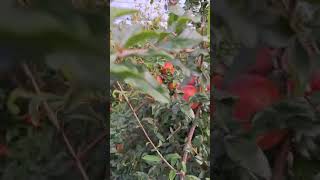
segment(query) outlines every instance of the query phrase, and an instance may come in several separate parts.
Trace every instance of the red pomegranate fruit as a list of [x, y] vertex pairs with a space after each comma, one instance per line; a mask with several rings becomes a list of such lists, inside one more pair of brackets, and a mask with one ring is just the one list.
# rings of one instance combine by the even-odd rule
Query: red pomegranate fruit
[[[235, 105], [233, 114], [236, 120], [240, 122], [242, 126], [246, 131], [250, 131], [252, 127], [251, 120], [254, 114], [260, 111], [276, 102], [280, 100], [281, 96], [278, 87], [270, 80], [262, 76], [258, 75], [251, 75], [243, 75], [234, 80], [228, 87], [227, 90], [229, 92], [233, 95], [239, 98]], [[258, 137], [257, 142], [263, 150], [270, 148], [276, 145], [282, 141], [286, 133], [286, 130], [280, 130], [275, 132], [274, 131], [268, 132]]]
[[[187, 85], [183, 87], [182, 88], [182, 92], [184, 93], [183, 98], [186, 101], [190, 101], [188, 100], [198, 92], [197, 88], [191, 85]], [[191, 106], [192, 109], [196, 109], [199, 105], [199, 103], [192, 103]]]
[[262, 48], [258, 50], [256, 56], [256, 60], [255, 64], [251, 67], [249, 71], [250, 73], [254, 73], [258, 74], [265, 75], [272, 71], [273, 67], [272, 56], [272, 52], [270, 48]]
[[278, 144], [287, 137], [288, 133], [288, 131], [284, 129], [277, 129], [270, 131], [257, 137], [256, 141], [259, 147], [263, 150], [267, 150], [272, 148], [276, 145]]
[[212, 77], [211, 80], [211, 84], [214, 84], [212, 85], [216, 87], [214, 88], [221, 89], [222, 87], [223, 77], [220, 75], [216, 75]]
[[161, 76], [157, 75], [159, 76], [156, 76], [156, 79], [159, 84], [163, 84], [163, 80], [162, 80]]
[[316, 70], [318, 71], [315, 71], [312, 73], [309, 85], [309, 90], [307, 90], [306, 94], [309, 94], [307, 95], [314, 93], [312, 92], [319, 91], [320, 89], [320, 70]]
[[164, 74], [169, 74], [167, 73], [173, 74], [175, 70], [175, 69], [172, 63], [170, 62], [166, 62], [163, 66], [161, 70], [161, 73]]

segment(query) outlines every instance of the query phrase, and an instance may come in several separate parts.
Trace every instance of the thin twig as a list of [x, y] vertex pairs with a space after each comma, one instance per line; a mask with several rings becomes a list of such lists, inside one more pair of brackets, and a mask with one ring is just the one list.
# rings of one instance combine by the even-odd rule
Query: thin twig
[[[194, 123], [190, 129], [188, 133], [187, 141], [184, 147], [184, 152], [182, 162], [183, 163], [186, 165], [188, 157], [189, 151], [188, 152], [189, 147], [192, 147], [192, 139], [196, 128], [196, 124]], [[195, 118], [197, 119], [199, 117], [200, 113], [200, 108], [198, 108], [196, 112], [196, 114]], [[184, 180], [185, 174], [184, 172], [180, 174], [180, 180]]]
[[[157, 153], [160, 157], [170, 169], [176, 172], [178, 172], [163, 156], [161, 153], [152, 141], [149, 136], [145, 129], [136, 113], [129, 100], [127, 96], [125, 95], [123, 95], [134, 116], [143, 132], [146, 137]], [[119, 82], [117, 80], [117, 84], [121, 91], [123, 92], [123, 89]]]
[[273, 171], [272, 180], [280, 180], [284, 179], [285, 175], [284, 176], [286, 165], [287, 167], [287, 160], [288, 154], [290, 150], [290, 136], [286, 139], [285, 143], [281, 146], [279, 155], [277, 156], [275, 161], [274, 163], [274, 167]]
[[[77, 153], [77, 156], [80, 160], [84, 158], [87, 153], [93, 148], [101, 141], [104, 140], [107, 135], [107, 132], [105, 132], [101, 133], [98, 137], [96, 137], [94, 141], [87, 145], [86, 148]], [[69, 162], [67, 165], [67, 169], [73, 166], [74, 164], [74, 162]]]
[[181, 124], [180, 122], [178, 128], [171, 133], [166, 140], [168, 140], [176, 134], [181, 128]]
[[149, 49], [126, 49], [124, 50], [123, 50], [119, 52], [118, 51], [117, 57], [122, 58], [132, 55], [141, 55], [149, 51], [147, 50]]
[[[69, 140], [66, 136], [65, 133], [61, 128], [58, 122], [58, 120], [55, 114], [46, 101], [47, 100], [43, 100], [43, 105], [47, 113], [49, 119], [54, 125], [57, 128], [58, 132], [61, 132], [63, 139], [69, 151], [74, 158], [76, 162], [78, 169], [79, 169], [84, 180], [89, 180], [89, 178], [83, 167], [82, 163], [81, 162], [77, 156]], [[40, 89], [32, 73], [27, 65], [27, 64], [23, 63], [22, 66], [25, 73], [30, 79], [35, 90], [38, 95], [42, 94], [41, 93]]]
[[105, 132], [101, 133], [96, 139], [95, 137], [95, 140], [86, 146], [86, 148], [78, 153], [77, 152], [77, 157], [80, 159], [88, 152], [94, 147], [107, 136], [107, 132]]

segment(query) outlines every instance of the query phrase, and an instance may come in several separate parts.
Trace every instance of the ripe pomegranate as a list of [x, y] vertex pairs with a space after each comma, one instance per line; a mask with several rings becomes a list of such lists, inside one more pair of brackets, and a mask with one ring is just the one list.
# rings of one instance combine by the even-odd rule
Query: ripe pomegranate
[[216, 75], [211, 78], [211, 83], [216, 87], [214, 88], [221, 89], [222, 87], [223, 77], [220, 75]]
[[[183, 98], [185, 101], [189, 101], [190, 97], [194, 96], [198, 91], [197, 88], [191, 85], [187, 85], [183, 87], [182, 88], [183, 94], [184, 92]], [[192, 109], [196, 109], [199, 105], [199, 103], [192, 103], [191, 106]]]
[[281, 142], [283, 140], [287, 137], [288, 133], [288, 131], [284, 129], [275, 129], [257, 137], [256, 141], [258, 145], [261, 149], [266, 150], [270, 149]]
[[193, 96], [197, 93], [197, 91], [196, 87], [195, 87], [191, 85], [187, 85], [183, 87], [182, 86], [182, 90], [184, 94], [183, 97], [184, 100], [189, 101], [189, 98]]
[[243, 123], [249, 123], [250, 119], [256, 112], [260, 111], [266, 107], [279, 100], [280, 98], [280, 94], [278, 89], [272, 81], [261, 76], [257, 75], [242, 75], [236, 79], [228, 86], [227, 91], [234, 95], [239, 97], [239, 101], [235, 105], [234, 115], [237, 119]]
[[156, 79], [159, 84], [163, 84], [163, 80], [162, 80], [161, 76], [157, 75], [159, 76], [156, 76]]
[[172, 63], [170, 62], [166, 62], [163, 66], [161, 70], [162, 75], [163, 74], [167, 74], [170, 73], [172, 75], [174, 73], [175, 69]]
[[251, 67], [249, 71], [250, 73], [254, 73], [258, 74], [265, 75], [272, 71], [273, 67], [272, 57], [272, 53], [270, 49], [268, 48], [262, 48], [258, 50], [256, 57], [256, 63]]
[[[246, 131], [250, 131], [252, 127], [251, 121], [252, 117], [255, 113], [260, 111], [276, 102], [280, 100], [281, 96], [279, 90], [274, 83], [270, 80], [262, 76], [256, 75], [247, 75], [249, 74], [240, 76], [236, 79], [228, 86], [227, 91], [234, 95], [240, 99], [235, 103], [234, 111], [233, 113], [236, 118], [241, 124]], [[264, 148], [268, 148], [273, 147], [282, 141], [286, 134], [286, 130], [280, 130], [278, 131], [274, 131], [268, 132], [260, 136], [257, 140], [258, 145], [261, 145], [262, 150], [268, 150]]]
[[192, 76], [191, 79], [187, 84], [188, 85], [192, 85], [193, 87], [196, 83], [196, 78], [197, 80], [196, 76]]

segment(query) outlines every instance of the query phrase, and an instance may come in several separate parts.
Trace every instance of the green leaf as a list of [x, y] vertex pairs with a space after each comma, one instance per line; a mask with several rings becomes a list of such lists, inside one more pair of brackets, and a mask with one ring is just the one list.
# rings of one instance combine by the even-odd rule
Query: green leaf
[[195, 29], [186, 28], [178, 37], [182, 39], [187, 39], [197, 41], [195, 42], [199, 43], [204, 40], [204, 37], [199, 34]]
[[319, 131], [316, 125], [317, 117], [309, 103], [303, 98], [296, 98], [284, 100], [269, 107], [260, 112], [256, 113], [253, 119], [253, 131], [257, 132], [262, 133], [271, 129], [282, 129], [284, 128], [293, 129], [297, 132], [301, 132], [306, 133], [310, 135], [314, 133], [318, 134]]
[[296, 38], [291, 41], [288, 52], [288, 57], [289, 67], [294, 78], [294, 79], [298, 85], [298, 89], [295, 89], [295, 94], [298, 95], [303, 95], [305, 91], [311, 72], [312, 67], [311, 64], [308, 54], [305, 49], [300, 43], [297, 38]]
[[201, 179], [193, 175], [187, 175], [186, 178], [188, 180], [199, 180]]
[[141, 158], [149, 164], [153, 164], [151, 165], [157, 164], [161, 162], [161, 158], [157, 156], [153, 155], [145, 155]]
[[176, 33], [179, 34], [185, 29], [187, 24], [190, 20], [189, 18], [185, 17], [179, 17], [175, 24], [176, 26]]
[[112, 40], [113, 40], [118, 43], [122, 47], [124, 47], [126, 42], [127, 42], [129, 38], [143, 31], [143, 26], [139, 24], [127, 25], [129, 24], [123, 24], [125, 25], [117, 26], [112, 27], [111, 32]]
[[170, 13], [172, 13], [179, 16], [183, 16], [185, 12], [185, 10], [178, 4], [173, 6], [169, 6], [169, 8], [168, 8]]
[[166, 52], [167, 51], [153, 49], [149, 49], [147, 53], [143, 54], [141, 54], [141, 56], [148, 57], [160, 57], [164, 58], [169, 61], [174, 59], [174, 56]]
[[82, 55], [81, 53], [71, 52], [55, 52], [57, 53], [48, 54], [46, 58], [46, 62], [48, 66], [56, 70], [62, 71], [66, 77], [68, 79], [77, 86], [85, 89], [89, 88], [98, 89], [104, 89], [108, 81], [106, 77], [106, 71], [108, 66], [107, 62], [103, 57], [99, 56]]
[[187, 171], [186, 163], [185, 162], [181, 162], [182, 170], [185, 174]]
[[133, 14], [138, 12], [137, 10], [131, 9], [118, 8], [112, 7], [110, 10], [110, 22], [113, 22], [116, 18], [127, 15]]
[[295, 175], [295, 180], [302, 179], [311, 179], [316, 175], [320, 172], [320, 164], [318, 160], [309, 160], [299, 156], [295, 157], [295, 160], [293, 164], [293, 171]]
[[216, 124], [218, 127], [224, 129], [228, 131], [238, 130], [240, 128], [240, 124], [236, 121], [234, 120], [232, 115], [233, 110], [233, 106], [236, 101], [236, 98], [227, 94], [224, 93], [224, 92], [217, 90], [216, 90], [214, 95], [215, 99], [216, 110], [214, 116]]
[[176, 153], [172, 154], [169, 154], [165, 156], [165, 159], [169, 161], [170, 161], [170, 163], [171, 165], [175, 165], [179, 159], [181, 159], [180, 155]]
[[153, 31], [144, 31], [139, 33], [138, 33], [130, 37], [125, 44], [124, 47], [127, 48], [139, 43], [143, 42], [149, 39], [155, 38], [159, 38], [159, 34]]
[[186, 115], [188, 119], [194, 119], [195, 117], [195, 115], [193, 111], [189, 105], [182, 105], [181, 107], [181, 111]]
[[226, 137], [225, 140], [225, 146], [228, 154], [231, 159], [243, 167], [256, 174], [266, 179], [270, 179], [271, 177], [271, 171], [269, 163], [266, 157], [261, 149], [257, 146], [255, 142], [252, 142], [240, 137]]
[[[4, 15], [0, 17], [0, 38], [2, 42], [8, 42], [28, 51], [46, 52], [54, 50], [77, 50], [82, 52], [103, 54], [105, 50], [103, 48], [103, 40], [101, 40], [102, 34], [92, 33], [93, 28], [89, 22], [80, 14], [74, 13], [76, 12], [70, 9], [69, 10], [67, 19], [60, 11], [60, 16], [52, 12], [47, 12], [44, 10], [37, 9], [32, 11], [26, 11], [13, 7], [14, 2], [8, 7], [1, 7], [1, 11]], [[95, 24], [98, 29], [104, 28], [102, 26]]]
[[169, 15], [168, 21], [168, 25], [170, 26], [180, 17], [175, 14], [170, 12]]
[[180, 159], [182, 157], [180, 155], [176, 153], [171, 153], [173, 154], [167, 154], [165, 157], [167, 161], [168, 159], [168, 161]]
[[[290, 26], [287, 21], [280, 19], [278, 20], [277, 20], [273, 23], [269, 25], [261, 26], [261, 30], [259, 32], [259, 36], [262, 41], [275, 48], [279, 48], [288, 47], [290, 40], [296, 34], [291, 30]], [[267, 16], [271, 16], [268, 14], [264, 15]], [[262, 21], [264, 20], [259, 20]]]
[[160, 132], [155, 132], [156, 137], [160, 140], [160, 141], [165, 142], [165, 138], [163, 137], [164, 136], [159, 133]]
[[239, 13], [235, 8], [230, 6], [227, 1], [217, 1], [213, 7], [215, 13], [223, 18], [224, 22], [229, 26], [229, 28], [235, 37], [239, 39], [242, 43], [244, 45], [247, 47], [251, 47], [251, 48], [255, 47], [258, 41], [258, 30], [257, 26], [250, 21], [250, 17], [246, 17], [246, 15]]
[[187, 11], [187, 14], [186, 12], [184, 16], [188, 18], [194, 22], [196, 23], [200, 23], [201, 21], [201, 16], [199, 15], [193, 15], [195, 14], [191, 11]]
[[211, 26], [210, 21], [210, 17], [211, 11], [210, 10], [210, 6], [208, 6], [209, 9], [207, 17], [207, 34], [209, 37], [210, 39], [210, 28]]
[[169, 176], [169, 180], [174, 180], [174, 179], [176, 176], [176, 172], [174, 170], [170, 170]]
[[163, 103], [170, 103], [169, 92], [156, 83], [157, 82], [154, 77], [151, 76], [150, 72], [143, 70], [139, 72], [139, 70], [134, 66], [125, 65], [119, 64], [115, 64], [111, 63], [110, 70], [111, 76], [119, 78], [132, 86], [141, 90], [145, 93], [146, 93], [155, 98], [155, 100], [160, 102]]

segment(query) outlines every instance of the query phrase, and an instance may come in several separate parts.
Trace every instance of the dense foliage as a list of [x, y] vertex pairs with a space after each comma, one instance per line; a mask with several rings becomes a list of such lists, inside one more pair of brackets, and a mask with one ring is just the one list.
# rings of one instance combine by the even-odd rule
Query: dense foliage
[[73, 1], [57, 0], [53, 1], [39, 0], [20, 1], [10, 0], [2, 0], [0, 7], [1, 14], [0, 21], [0, 129], [0, 179], [10, 180], [21, 179], [31, 180], [74, 179], [104, 179], [106, 172], [106, 163], [102, 156], [107, 148], [105, 141], [107, 132], [106, 125], [106, 96], [105, 87], [108, 82], [106, 75], [107, 69], [107, 63], [104, 46], [105, 42], [105, 4], [101, 1]]
[[[209, 11], [209, 5], [206, 1], [196, 15], [186, 5], [186, 9], [181, 8], [178, 4], [169, 4], [168, 28], [160, 27], [156, 18], [151, 24], [142, 25], [136, 20], [132, 25], [120, 24], [111, 24], [111, 60], [110, 64], [111, 76], [111, 92], [112, 96], [110, 137], [111, 141], [111, 163], [112, 179], [204, 179], [209, 178], [210, 156], [209, 138], [210, 134], [210, 116], [209, 112], [210, 98], [209, 74], [210, 70], [209, 41], [209, 27], [208, 23]], [[111, 20], [123, 15], [132, 14], [136, 18], [139, 11], [111, 8]]]
[[214, 87], [214, 129], [211, 133], [211, 141], [214, 147], [212, 156], [214, 160], [213, 167], [215, 176], [210, 178], [223, 180], [240, 179], [266, 179], [281, 180], [285, 179], [306, 180], [319, 178], [320, 169], [319, 152], [320, 123], [319, 114], [319, 30], [319, 1], [295, 0], [276, 1], [270, 0], [216, 0], [213, 9], [214, 18], [212, 26], [215, 53], [213, 61], [214, 65], [214, 74], [211, 79]]

